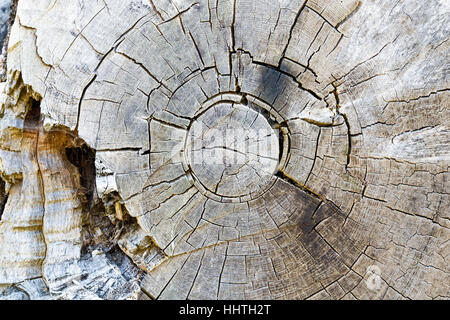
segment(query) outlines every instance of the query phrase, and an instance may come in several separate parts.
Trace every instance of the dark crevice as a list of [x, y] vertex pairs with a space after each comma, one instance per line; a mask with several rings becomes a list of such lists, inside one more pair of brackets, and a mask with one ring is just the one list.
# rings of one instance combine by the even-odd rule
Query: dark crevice
[[83, 193], [86, 197], [88, 208], [91, 208], [93, 204], [93, 200], [96, 186], [95, 183], [96, 172], [95, 169], [95, 151], [87, 146], [86, 144], [83, 144], [79, 147], [74, 147], [66, 148], [65, 151], [67, 158], [73, 165], [77, 167], [80, 175], [80, 183]]
[[311, 167], [311, 169], [305, 181], [305, 185], [308, 182], [314, 168], [316, 160], [318, 156], [317, 154], [319, 146], [320, 138], [322, 131], [322, 130], [319, 126], [319, 132], [316, 141], [315, 153], [313, 163]]
[[8, 198], [8, 194], [6, 192], [5, 187], [5, 183], [2, 178], [1, 180], [0, 178], [0, 222], [2, 217], [6, 203]]
[[241, 104], [247, 106], [248, 104], [248, 100], [246, 94], [241, 92], [241, 88], [238, 84], [238, 80], [236, 77], [235, 82], [236, 82], [235, 87], [236, 85], [235, 91], [237, 94], [241, 94], [242, 96], [240, 103]]
[[[235, 34], [235, 30], [236, 14], [236, 10], [237, 0], [233, 0], [233, 12], [231, 25], [230, 29], [231, 33], [231, 44], [230, 59], [231, 61], [231, 53], [234, 52], [235, 52], [236, 39]], [[230, 74], [232, 72], [230, 67]]]
[[78, 107], [77, 120], [74, 132], [78, 133], [79, 122], [80, 122], [81, 107], [82, 101], [83, 103], [84, 96], [87, 90], [90, 86], [95, 80], [97, 76], [95, 73], [94, 75], [83, 89], [81, 96], [79, 100]]
[[24, 130], [37, 130], [41, 119], [41, 114], [40, 101], [31, 98], [31, 100], [28, 104], [32, 107], [27, 111], [23, 127]]
[[332, 93], [334, 96], [336, 103], [336, 109], [338, 114], [342, 116], [346, 125], [347, 129], [348, 146], [347, 151], [347, 156], [345, 168], [347, 172], [347, 170], [350, 163], [350, 158], [352, 150], [352, 146], [350, 124], [348, 117], [345, 113], [342, 113], [338, 110], [341, 108], [339, 95], [337, 90], [337, 86], [332, 83], [333, 89]]
[[345, 165], [346, 170], [347, 170], [350, 163], [350, 158], [352, 150], [352, 146], [350, 130], [350, 126], [348, 118], [346, 114], [340, 114], [343, 116], [348, 132], [347, 131], [348, 143], [347, 156], [346, 163], [346, 167]]
[[300, 16], [300, 15], [306, 6], [307, 1], [305, 0], [303, 4], [301, 6], [297, 13], [293, 23], [290, 28], [289, 33], [288, 40], [285, 46], [281, 55], [282, 58], [280, 59], [278, 66], [279, 69], [281, 64], [281, 60], [284, 56], [285, 57], [288, 47], [291, 41], [294, 29]]
[[[281, 164], [284, 153], [284, 148], [287, 147], [286, 157], [287, 155], [288, 157], [290, 150], [290, 136], [289, 134], [285, 134], [281, 128], [282, 127], [288, 130], [287, 126], [284, 125], [286, 124], [280, 124], [280, 128], [278, 130], [279, 151], [278, 161], [280, 165]], [[287, 143], [287, 146], [285, 146], [285, 143]], [[288, 141], [285, 141], [285, 137], [286, 139]], [[283, 166], [285, 165], [284, 163]]]
[[278, 171], [275, 175], [279, 178], [292, 185], [300, 189], [306, 193], [310, 195], [323, 201], [323, 197], [315, 193], [307, 188], [303, 185], [299, 183], [295, 180], [285, 174], [281, 171]]

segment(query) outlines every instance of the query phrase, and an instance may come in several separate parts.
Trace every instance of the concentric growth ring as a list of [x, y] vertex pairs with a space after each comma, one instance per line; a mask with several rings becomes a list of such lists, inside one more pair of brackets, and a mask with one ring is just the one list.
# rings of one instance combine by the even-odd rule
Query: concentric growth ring
[[280, 129], [281, 116], [275, 112], [266, 104], [258, 99], [253, 98], [247, 99], [246, 95], [238, 93], [228, 93], [219, 95], [206, 101], [199, 110], [190, 124], [185, 143], [184, 164], [185, 170], [191, 172], [194, 185], [204, 194], [214, 200], [224, 202], [241, 202], [254, 199], [264, 193], [272, 186], [276, 179], [275, 174], [284, 163], [287, 150], [283, 147], [286, 133]]

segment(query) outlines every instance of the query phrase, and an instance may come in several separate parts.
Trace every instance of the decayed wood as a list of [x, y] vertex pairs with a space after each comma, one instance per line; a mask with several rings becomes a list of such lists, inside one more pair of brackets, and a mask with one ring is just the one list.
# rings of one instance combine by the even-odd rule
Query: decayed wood
[[326, 0], [276, 1], [244, 0], [42, 1], [20, 0], [9, 40], [7, 81], [2, 84], [0, 132], [1, 173], [7, 198], [0, 221], [0, 296], [5, 298], [110, 299], [138, 298], [177, 299], [446, 299], [450, 298], [450, 227], [449, 78], [444, 61], [449, 60], [449, 8], [446, 2]]

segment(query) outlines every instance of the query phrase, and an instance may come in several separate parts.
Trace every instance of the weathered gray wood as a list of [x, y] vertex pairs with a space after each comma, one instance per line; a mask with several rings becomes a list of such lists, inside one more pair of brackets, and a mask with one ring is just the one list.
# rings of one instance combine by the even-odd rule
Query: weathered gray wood
[[0, 298], [35, 299], [448, 299], [450, 278], [449, 75], [445, 61], [449, 60], [450, 11], [446, 1], [266, 0], [38, 1], [20, 0], [8, 44], [8, 69], [6, 82], [1, 83], [0, 168], [7, 196], [0, 222]]

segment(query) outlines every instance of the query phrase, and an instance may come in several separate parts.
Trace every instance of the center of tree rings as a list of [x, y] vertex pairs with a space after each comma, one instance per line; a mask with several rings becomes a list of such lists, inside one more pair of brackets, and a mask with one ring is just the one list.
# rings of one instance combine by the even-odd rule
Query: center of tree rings
[[271, 110], [270, 106], [261, 101], [238, 94], [224, 94], [208, 100], [196, 114], [189, 127], [185, 143], [184, 161], [187, 170], [191, 173], [194, 185], [207, 196], [218, 201], [227, 202], [242, 202], [256, 198], [265, 192], [272, 186], [276, 179], [275, 175], [286, 158], [283, 141], [286, 137], [284, 132], [280, 130], [279, 122], [283, 121], [279, 115]]

